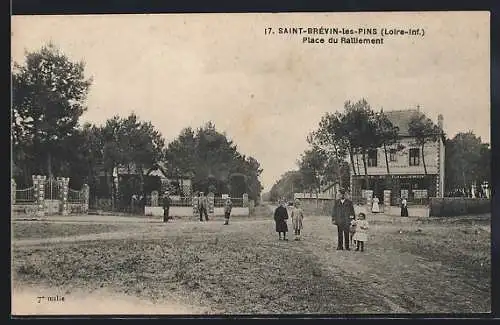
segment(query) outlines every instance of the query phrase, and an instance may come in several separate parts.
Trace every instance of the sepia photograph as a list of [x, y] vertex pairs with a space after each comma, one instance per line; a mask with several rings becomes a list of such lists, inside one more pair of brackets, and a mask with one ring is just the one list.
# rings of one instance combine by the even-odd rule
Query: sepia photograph
[[12, 15], [11, 25], [11, 315], [216, 315], [334, 315], [491, 314], [491, 260], [490, 13], [486, 11], [431, 12], [259, 13], [48, 15]]

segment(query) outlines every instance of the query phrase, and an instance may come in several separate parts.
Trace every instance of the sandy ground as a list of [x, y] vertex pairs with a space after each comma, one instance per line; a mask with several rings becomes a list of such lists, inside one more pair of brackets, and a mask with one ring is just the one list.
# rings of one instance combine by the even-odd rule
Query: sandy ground
[[[390, 222], [372, 220], [366, 252], [336, 251], [336, 231], [328, 217], [309, 217], [305, 220], [302, 241], [277, 241], [272, 218], [234, 219], [229, 226], [222, 226], [222, 219], [205, 222], [179, 220], [166, 224], [153, 219], [122, 217], [83, 216], [78, 218], [55, 217], [40, 221], [14, 221], [13, 226], [13, 314], [181, 314], [300, 313], [417, 313], [490, 312], [490, 235], [489, 218], [452, 218], [445, 220]], [[65, 297], [64, 301], [37, 300], [37, 296]]]
[[207, 313], [208, 309], [200, 307], [190, 306], [177, 301], [173, 298], [168, 302], [154, 303], [145, 299], [140, 299], [136, 297], [121, 295], [105, 290], [101, 290], [90, 293], [84, 291], [67, 293], [63, 291], [39, 287], [35, 288], [31, 288], [15, 289], [12, 293], [12, 315], [16, 316], [27, 315], [118, 315], [126, 313], [131, 315], [150, 314], [173, 315], [179, 315], [200, 314]]

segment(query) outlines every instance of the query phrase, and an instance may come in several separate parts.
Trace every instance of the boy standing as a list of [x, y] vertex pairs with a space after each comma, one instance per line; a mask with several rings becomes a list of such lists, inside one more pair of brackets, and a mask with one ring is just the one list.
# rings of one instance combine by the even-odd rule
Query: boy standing
[[225, 222], [224, 225], [228, 225], [229, 224], [229, 220], [232, 208], [232, 202], [230, 197], [228, 197], [225, 202], [224, 207]]

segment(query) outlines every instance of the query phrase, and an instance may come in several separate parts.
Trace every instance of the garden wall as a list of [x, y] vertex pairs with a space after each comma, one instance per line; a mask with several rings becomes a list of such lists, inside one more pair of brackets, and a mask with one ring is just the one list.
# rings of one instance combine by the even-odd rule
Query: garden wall
[[[193, 213], [193, 207], [181, 207], [171, 206], [169, 210], [169, 216], [174, 217], [196, 217]], [[156, 207], [146, 206], [144, 213], [147, 216], [163, 216], [163, 207]], [[234, 207], [231, 212], [231, 216], [249, 216], [250, 212], [248, 207]], [[220, 208], [216, 207], [214, 210], [214, 216], [224, 216], [224, 208]]]
[[462, 215], [475, 214], [482, 214], [491, 212], [491, 203], [490, 199], [478, 198], [453, 198], [448, 197], [444, 198], [431, 198], [430, 203], [430, 216], [437, 217], [458, 216]]

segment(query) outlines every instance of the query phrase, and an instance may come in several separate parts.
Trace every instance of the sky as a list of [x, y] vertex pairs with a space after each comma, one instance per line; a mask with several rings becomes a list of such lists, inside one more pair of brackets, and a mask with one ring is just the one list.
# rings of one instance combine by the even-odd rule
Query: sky
[[[364, 97], [374, 109], [397, 110], [419, 107], [427, 116], [436, 121], [438, 114], [444, 115], [444, 130], [450, 138], [458, 132], [471, 130], [485, 142], [490, 142], [490, 57], [489, 12], [365, 13], [207, 14], [36, 16], [12, 16], [11, 53], [13, 61], [23, 64], [26, 51], [35, 51], [51, 41], [73, 61], [85, 61], [85, 75], [94, 79], [87, 99], [87, 109], [80, 121], [100, 124], [114, 115], [126, 116], [134, 111], [141, 120], [151, 121], [169, 143], [186, 127], [200, 127], [210, 120], [238, 145], [238, 150], [257, 159], [263, 168], [261, 179], [266, 192], [287, 170], [297, 169], [297, 160], [307, 147], [306, 136], [317, 127], [321, 117], [327, 112], [341, 111], [346, 100], [356, 101]], [[421, 36], [385, 36], [381, 45], [303, 43], [303, 35], [278, 34], [279, 27], [328, 28], [377, 28], [378, 34], [364, 37], [380, 38], [382, 28], [421, 28]], [[267, 27], [272, 27], [273, 35], [264, 35]], [[313, 35], [327, 39], [333, 35]]]

